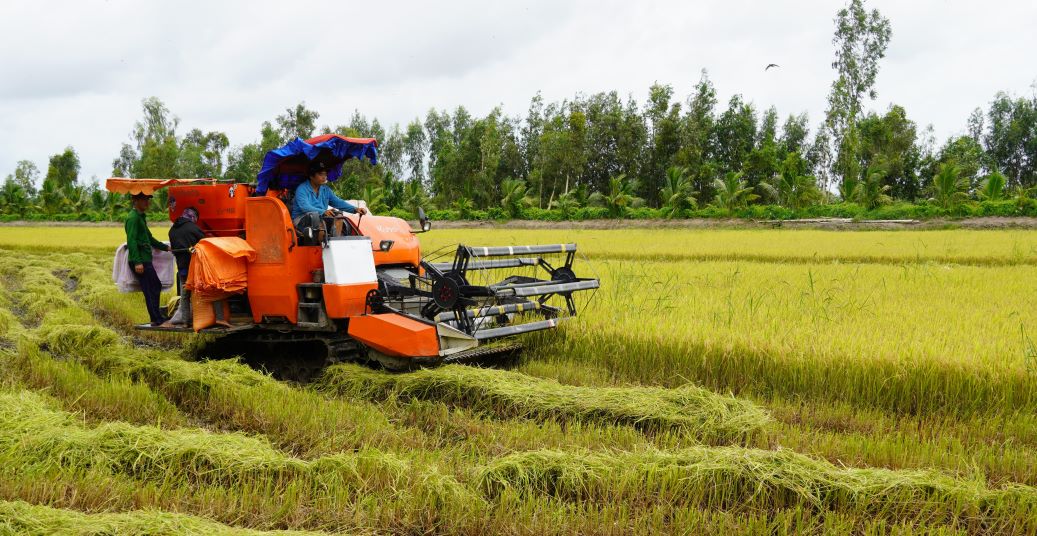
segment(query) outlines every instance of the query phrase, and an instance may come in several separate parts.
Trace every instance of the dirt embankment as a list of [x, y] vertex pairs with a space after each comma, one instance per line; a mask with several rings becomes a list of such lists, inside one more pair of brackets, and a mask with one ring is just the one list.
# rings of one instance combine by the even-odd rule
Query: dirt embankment
[[[498, 228], [543, 230], [572, 229], [603, 230], [636, 228], [673, 229], [746, 228], [799, 228], [845, 230], [884, 229], [914, 229], [918, 230], [959, 228], [964, 229], [1037, 229], [1037, 218], [1027, 217], [983, 217], [963, 219], [935, 219], [912, 222], [874, 220], [858, 222], [833, 219], [827, 221], [807, 220], [764, 221], [740, 219], [659, 219], [637, 220], [612, 219], [575, 221], [547, 221], [525, 220], [491, 221], [434, 221], [434, 228], [447, 229], [459, 229]], [[123, 227], [123, 222], [62, 222], [15, 221], [0, 223], [0, 226], [15, 227]], [[160, 227], [167, 226], [168, 222], [151, 222], [152, 226]]]

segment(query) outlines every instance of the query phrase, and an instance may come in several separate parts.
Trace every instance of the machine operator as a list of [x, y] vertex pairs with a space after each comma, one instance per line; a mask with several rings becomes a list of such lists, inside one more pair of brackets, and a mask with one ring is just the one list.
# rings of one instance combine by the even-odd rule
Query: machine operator
[[334, 221], [335, 209], [340, 209], [351, 213], [366, 214], [367, 210], [362, 207], [356, 207], [335, 195], [327, 185], [328, 179], [328, 167], [323, 161], [315, 161], [310, 164], [309, 171], [309, 179], [298, 186], [295, 191], [291, 211], [291, 215], [294, 225], [299, 232], [310, 239], [317, 237], [319, 241], [323, 241], [320, 232], [326, 232], [333, 236], [337, 235], [336, 226], [332, 225], [326, 227], [323, 223], [323, 218], [329, 218], [329, 222]]

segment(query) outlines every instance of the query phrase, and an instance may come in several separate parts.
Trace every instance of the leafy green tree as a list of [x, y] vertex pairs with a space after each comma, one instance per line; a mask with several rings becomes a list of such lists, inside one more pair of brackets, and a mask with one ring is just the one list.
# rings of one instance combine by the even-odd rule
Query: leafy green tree
[[759, 198], [759, 195], [753, 193], [753, 187], [749, 186], [743, 177], [743, 173], [731, 171], [726, 173], [723, 177], [719, 177], [715, 179], [713, 187], [715, 193], [713, 199], [712, 206], [730, 211], [744, 207], [749, 203]]
[[387, 210], [391, 210], [395, 208], [402, 207], [404, 203], [405, 191], [404, 182], [397, 179], [392, 172], [387, 171], [381, 176], [382, 202]]
[[1012, 98], [1002, 92], [997, 94], [989, 109], [987, 117], [987, 132], [984, 138], [984, 144], [992, 165], [1005, 174], [1010, 186], [1020, 186], [1027, 188], [1037, 185], [1037, 94], [1030, 98]]
[[382, 166], [384, 167], [396, 177], [403, 175], [404, 159], [404, 137], [398, 125], [394, 125], [385, 138], [379, 145], [379, 159]]
[[980, 188], [977, 191], [977, 195], [981, 200], [990, 201], [998, 201], [1005, 198], [1006, 177], [998, 171], [994, 171], [985, 177], [980, 184]]
[[581, 183], [587, 160], [587, 154], [585, 150], [587, 121], [585, 113], [565, 103], [560, 109], [550, 105], [546, 112], [548, 118], [539, 141], [540, 153], [535, 172], [540, 181], [540, 205], [550, 206], [555, 198]]
[[449, 113], [445, 110], [438, 112], [434, 109], [430, 109], [426, 115], [424, 126], [428, 149], [428, 167], [430, 174], [435, 167], [438, 154], [444, 144], [452, 138], [451, 125], [451, 119]]
[[278, 146], [297, 137], [307, 139], [312, 137], [317, 128], [316, 123], [320, 116], [317, 111], [306, 108], [305, 102], [301, 102], [293, 108], [286, 108], [285, 114], [276, 117], [277, 131], [279, 138]]
[[198, 129], [192, 129], [181, 140], [177, 166], [177, 176], [181, 178], [217, 178], [223, 176], [223, 155], [229, 144], [229, 140], [223, 132], [214, 132], [204, 133]]
[[741, 171], [756, 144], [757, 128], [756, 113], [752, 105], [743, 101], [741, 95], [733, 95], [729, 102], [727, 109], [719, 117], [715, 125], [714, 132], [717, 142], [717, 158], [721, 169], [729, 171]]
[[890, 22], [876, 10], [866, 11], [863, 0], [850, 0], [849, 5], [838, 12], [835, 20], [836, 30], [833, 39], [836, 51], [832, 67], [839, 73], [830, 90], [825, 121], [825, 127], [835, 148], [833, 167], [835, 174], [844, 178], [857, 174], [861, 168], [858, 157], [859, 139], [856, 131], [865, 98], [876, 99], [875, 83], [879, 69], [879, 60], [883, 58], [891, 35]]
[[415, 120], [408, 124], [403, 141], [403, 149], [407, 164], [407, 168], [410, 173], [410, 180], [416, 180], [424, 182], [425, 178], [425, 163], [428, 141], [423, 126], [419, 121]]
[[680, 217], [684, 215], [685, 211], [696, 208], [697, 204], [690, 177], [687, 174], [687, 169], [679, 166], [673, 166], [667, 169], [665, 185], [662, 190], [661, 195], [663, 212], [668, 218]]
[[969, 189], [975, 189], [979, 187], [979, 179], [982, 170], [988, 167], [988, 157], [981, 145], [970, 136], [958, 136], [948, 140], [946, 144], [942, 147], [937, 155], [938, 164], [952, 163], [956, 166], [960, 175], [967, 180]]
[[223, 178], [244, 183], [255, 181], [258, 174], [261, 168], [262, 159], [265, 154], [261, 149], [260, 145], [255, 143], [252, 143], [244, 145], [236, 146], [229, 151], [227, 159], [227, 168]]
[[895, 197], [914, 201], [921, 194], [918, 170], [920, 163], [920, 151], [916, 144], [917, 136], [917, 125], [907, 118], [905, 109], [900, 106], [892, 105], [884, 116], [870, 113], [859, 121], [857, 128], [860, 142], [859, 160], [861, 169], [868, 169], [873, 163], [881, 161], [886, 173], [884, 177], [885, 184], [890, 185], [890, 194]]
[[[520, 132], [520, 149], [523, 165], [522, 176], [530, 179], [539, 157], [541, 136], [544, 130], [545, 123], [543, 98], [539, 90], [535, 96], [531, 99], [526, 118]], [[538, 184], [531, 184], [536, 192], [540, 189]]]
[[50, 157], [49, 164], [44, 183], [51, 182], [58, 188], [62, 188], [76, 183], [80, 169], [80, 161], [78, 156], [72, 147], [68, 147], [62, 152], [54, 155]]
[[649, 180], [644, 182], [641, 194], [654, 203], [662, 186], [661, 182], [667, 168], [673, 165], [676, 156], [681, 147], [681, 102], [672, 102], [673, 88], [669, 85], [663, 85], [656, 83], [649, 88], [649, 96], [645, 112], [649, 143], [647, 168], [641, 174]]
[[685, 168], [692, 181], [692, 190], [700, 192], [704, 199], [711, 197], [712, 183], [719, 167], [715, 159], [715, 108], [717, 101], [715, 89], [709, 79], [707, 71], [703, 70], [698, 83], [689, 101], [686, 114], [681, 118], [680, 133], [680, 147], [674, 159], [676, 164]]
[[809, 128], [809, 119], [806, 113], [802, 113], [797, 115], [789, 115], [783, 125], [779, 144], [782, 152], [786, 154], [793, 153], [805, 154], [809, 150], [808, 139], [810, 131]]
[[26, 160], [22, 160], [17, 162], [14, 172], [6, 177], [5, 183], [9, 181], [18, 186], [29, 196], [35, 195], [37, 189], [36, 184], [40, 174], [39, 170], [33, 162]]
[[[635, 102], [630, 99], [625, 105], [614, 90], [614, 92], [594, 94], [578, 103], [586, 118], [586, 135], [584, 147], [586, 154], [586, 163], [581, 181], [593, 189], [601, 190], [607, 187], [609, 178], [624, 172], [636, 174], [642, 159], [642, 152], [647, 140], [647, 128]], [[643, 185], [648, 192], [660, 184], [650, 182]]]
[[953, 163], [949, 162], [941, 165], [931, 184], [931, 191], [932, 197], [928, 200], [944, 208], [951, 208], [960, 204], [968, 199], [968, 180], [962, 175], [960, 169]]

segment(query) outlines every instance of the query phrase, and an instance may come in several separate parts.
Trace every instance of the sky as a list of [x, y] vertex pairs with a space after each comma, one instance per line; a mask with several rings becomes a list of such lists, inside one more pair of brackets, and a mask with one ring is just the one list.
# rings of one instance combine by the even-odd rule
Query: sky
[[[109, 177], [112, 163], [141, 113], [141, 99], [156, 95], [180, 120], [180, 130], [225, 131], [233, 146], [257, 140], [260, 126], [301, 101], [320, 113], [318, 125], [342, 125], [356, 109], [387, 127], [423, 116], [431, 108], [452, 110], [460, 104], [479, 117], [499, 105], [507, 115], [524, 117], [532, 96], [539, 91], [548, 102], [610, 90], [644, 103], [652, 83], [671, 84], [678, 99], [685, 100], [706, 68], [722, 104], [738, 93], [761, 110], [774, 105], [780, 114], [807, 112], [815, 128], [823, 115], [832, 79], [834, 15], [845, 2], [832, 0], [651, 2], [590, 1], [464, 2], [389, 1], [366, 4], [347, 2], [161, 2], [80, 0], [65, 2], [4, 2], [0, 7], [0, 150], [0, 178], [12, 172], [18, 160], [33, 160], [45, 175], [48, 157], [72, 145], [81, 158], [80, 181]], [[867, 106], [880, 112], [897, 103], [921, 126], [932, 124], [937, 142], [964, 131], [969, 112], [986, 106], [998, 91], [1025, 97], [1037, 92], [1037, 3], [1030, 0], [867, 0], [891, 21], [892, 37], [877, 80], [878, 98]], [[763, 71], [770, 62], [781, 67]]]

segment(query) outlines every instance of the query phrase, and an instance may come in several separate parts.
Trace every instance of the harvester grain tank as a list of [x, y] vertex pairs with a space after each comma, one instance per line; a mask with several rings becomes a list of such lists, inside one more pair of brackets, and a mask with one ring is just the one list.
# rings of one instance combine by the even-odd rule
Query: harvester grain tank
[[[377, 141], [370, 138], [352, 138], [331, 134], [305, 140], [297, 139], [267, 154], [255, 184], [230, 183], [209, 179], [170, 180], [108, 179], [106, 186], [111, 192], [130, 193], [168, 188], [168, 217], [174, 222], [187, 206], [199, 210], [199, 224], [209, 237], [232, 237], [244, 241], [239, 247], [253, 250], [243, 261], [244, 291], [226, 297], [232, 325], [180, 329], [220, 336], [220, 344], [236, 354], [264, 356], [260, 364], [284, 379], [306, 380], [326, 365], [345, 360], [373, 362], [395, 370], [513, 352], [515, 347], [505, 341], [516, 335], [555, 328], [560, 322], [577, 314], [577, 296], [600, 285], [597, 279], [576, 276], [576, 244], [518, 245], [490, 247], [459, 245], [447, 252], [424, 257], [417, 235], [431, 230], [431, 223], [419, 209], [419, 228], [413, 230], [407, 221], [391, 216], [342, 214], [343, 235], [318, 241], [297, 232], [288, 212], [294, 187], [304, 181], [310, 162], [320, 159], [329, 166], [329, 180], [336, 180], [346, 159], [377, 160]], [[141, 324], [140, 330], [161, 329]]]

